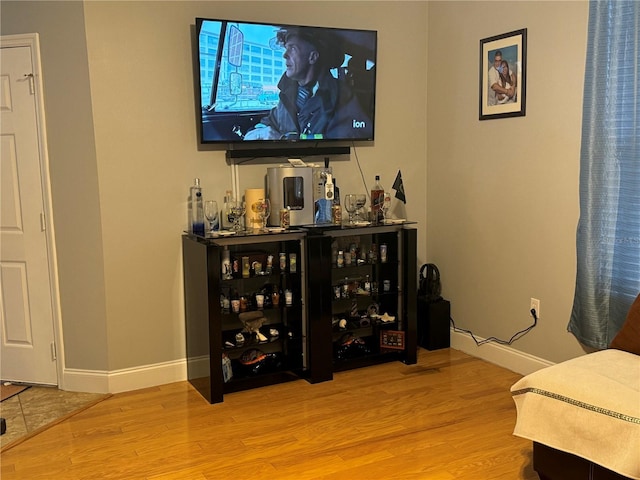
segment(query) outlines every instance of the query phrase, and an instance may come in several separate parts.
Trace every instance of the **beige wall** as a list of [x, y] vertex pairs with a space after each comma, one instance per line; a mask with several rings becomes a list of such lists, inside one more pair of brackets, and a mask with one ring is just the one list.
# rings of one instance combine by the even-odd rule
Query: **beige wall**
[[[375, 29], [379, 30], [380, 62], [377, 137], [375, 147], [359, 147], [356, 153], [368, 183], [379, 173], [389, 187], [398, 169], [402, 167], [410, 202], [408, 214], [422, 223], [426, 220], [424, 189], [426, 178], [426, 91], [426, 3], [408, 3], [400, 10], [396, 2], [320, 2], [316, 3], [262, 2], [2, 2], [3, 33], [41, 32], [46, 103], [50, 126], [54, 206], [60, 255], [64, 334], [68, 368], [114, 371], [184, 358], [184, 335], [180, 235], [185, 226], [187, 189], [197, 175], [202, 179], [205, 196], [221, 199], [230, 184], [230, 171], [222, 151], [200, 150], [197, 146], [191, 35], [195, 16], [217, 16], [288, 23], [309, 23]], [[337, 163], [334, 170], [343, 191], [364, 189], [356, 161]], [[241, 167], [241, 188], [262, 184], [264, 167]], [[416, 51], [417, 62], [397, 51]], [[407, 87], [419, 94], [417, 99], [404, 94]], [[406, 31], [417, 32], [407, 38]]]
[[1, 34], [38, 33], [40, 37], [51, 183], [58, 264], [65, 361], [67, 367], [99, 371], [108, 369], [107, 332], [108, 325], [105, 307], [105, 289], [102, 229], [90, 88], [82, 2], [69, 2], [1, 1]]
[[[184, 358], [184, 340], [180, 232], [185, 227], [187, 190], [194, 177], [201, 177], [205, 197], [221, 200], [232, 178], [223, 151], [198, 150], [193, 91], [192, 34], [195, 16], [223, 17], [289, 23], [306, 23], [379, 29], [380, 57], [377, 137], [375, 147], [360, 147], [357, 151], [365, 178], [371, 183], [377, 173], [390, 185], [400, 165], [405, 171], [413, 218], [426, 219], [423, 187], [426, 176], [425, 105], [426, 59], [426, 4], [408, 2], [402, 10], [392, 3], [370, 2], [365, 9], [361, 3], [339, 2], [296, 3], [286, 2], [182, 2], [85, 2], [86, 31], [95, 131], [104, 250], [109, 359], [110, 370]], [[364, 190], [355, 161], [337, 164], [335, 173], [343, 190]], [[241, 167], [241, 187], [263, 186], [264, 167]], [[417, 51], [419, 62], [395, 52], [411, 49]], [[420, 93], [418, 99], [403, 94], [408, 87]], [[417, 32], [409, 38], [406, 31]]]
[[[526, 325], [529, 296], [541, 298], [541, 325], [513, 348], [555, 361], [582, 353], [566, 329], [573, 291], [581, 96], [586, 30], [587, 2], [263, 2], [2, 2], [2, 33], [41, 32], [41, 36], [61, 288], [67, 368], [115, 371], [184, 358], [184, 339], [180, 233], [185, 226], [187, 189], [197, 175], [202, 179], [205, 195], [220, 200], [231, 182], [224, 152], [198, 149], [193, 86], [192, 33], [195, 16], [227, 17], [271, 22], [320, 24], [378, 30], [379, 53], [376, 145], [358, 147], [349, 160], [333, 164], [342, 192], [363, 190], [357, 159], [368, 182], [378, 173], [387, 187], [401, 168], [408, 197], [407, 216], [419, 222], [419, 264], [432, 260], [441, 268], [445, 296], [451, 300], [456, 323], [481, 335], [507, 337]], [[529, 28], [528, 116], [520, 119], [477, 121], [478, 39], [523, 27]], [[261, 184], [264, 167], [241, 167], [241, 189]], [[565, 24], [571, 18], [571, 33]]]
[[[437, 263], [442, 271], [444, 295], [452, 301], [452, 315], [458, 326], [470, 330], [480, 337], [495, 336], [506, 339], [529, 324], [528, 314], [530, 297], [541, 299], [539, 326], [512, 346], [517, 350], [555, 362], [583, 353], [573, 336], [566, 331], [572, 305], [575, 276], [575, 233], [579, 214], [578, 189], [581, 118], [588, 2], [430, 2], [428, 32], [428, 105], [427, 246], [430, 261]], [[528, 28], [526, 117], [478, 121], [478, 55], [480, 39], [520, 29]]]

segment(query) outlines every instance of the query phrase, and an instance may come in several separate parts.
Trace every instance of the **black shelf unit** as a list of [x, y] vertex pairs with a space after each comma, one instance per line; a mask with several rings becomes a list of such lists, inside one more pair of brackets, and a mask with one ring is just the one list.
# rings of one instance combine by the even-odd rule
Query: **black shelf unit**
[[[307, 234], [308, 268], [313, 274], [308, 279], [308, 330], [309, 338], [307, 379], [312, 383], [331, 380], [334, 372], [395, 360], [410, 364], [417, 363], [416, 260], [416, 231], [409, 223], [359, 227], [341, 226], [309, 228]], [[336, 257], [339, 250], [345, 255], [355, 249], [356, 254], [350, 261], [338, 262]], [[391, 338], [401, 338], [402, 346], [380, 341], [383, 334], [391, 334]], [[386, 260], [381, 258], [380, 247], [383, 243], [386, 247]]]
[[[275, 234], [258, 234], [208, 238], [192, 235], [182, 236], [186, 331], [187, 367], [189, 382], [211, 403], [222, 402], [225, 394], [300, 378], [306, 369], [306, 328], [305, 233], [299, 229]], [[259, 317], [259, 331], [263, 336], [262, 342], [255, 332], [247, 332], [243, 320], [247, 314]], [[241, 257], [248, 257], [250, 261], [263, 263], [259, 273], [250, 268], [248, 277], [242, 276]], [[230, 278], [224, 278], [222, 266], [224, 250], [228, 251], [232, 267]], [[233, 375], [226, 378], [223, 370], [223, 358], [227, 359]], [[241, 312], [234, 312], [231, 300], [243, 300]], [[265, 301], [259, 309], [255, 294], [264, 295]], [[285, 296], [286, 291], [291, 291], [291, 305], [287, 304]], [[272, 264], [267, 274], [267, 258], [272, 255]], [[278, 292], [279, 298], [275, 306], [272, 292]], [[280, 268], [280, 253], [284, 254], [283, 268]], [[291, 257], [295, 255], [295, 272], [292, 266]], [[236, 334], [242, 335], [242, 342], [237, 339]]]

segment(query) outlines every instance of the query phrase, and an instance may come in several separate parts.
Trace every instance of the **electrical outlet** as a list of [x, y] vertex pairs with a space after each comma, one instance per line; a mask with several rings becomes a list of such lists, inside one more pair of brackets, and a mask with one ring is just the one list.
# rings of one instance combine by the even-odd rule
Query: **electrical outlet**
[[536, 316], [539, 320], [540, 316], [540, 300], [532, 297], [530, 300], [530, 310], [535, 310], [536, 314]]

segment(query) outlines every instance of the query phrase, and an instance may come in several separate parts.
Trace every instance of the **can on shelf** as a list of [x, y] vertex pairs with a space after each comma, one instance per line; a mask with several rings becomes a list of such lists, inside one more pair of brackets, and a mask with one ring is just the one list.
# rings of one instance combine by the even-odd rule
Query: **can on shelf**
[[292, 306], [293, 302], [293, 295], [291, 290], [285, 290], [285, 305], [288, 306]]
[[332, 223], [335, 224], [340, 225], [342, 222], [342, 210], [340, 205], [338, 204], [334, 204], [336, 205], [332, 205]]
[[381, 263], [386, 263], [387, 261], [387, 245], [385, 244], [381, 244], [380, 247], [380, 259]]
[[280, 225], [281, 228], [288, 229], [290, 225], [290, 210], [286, 208], [282, 209], [281, 209], [279, 213]]

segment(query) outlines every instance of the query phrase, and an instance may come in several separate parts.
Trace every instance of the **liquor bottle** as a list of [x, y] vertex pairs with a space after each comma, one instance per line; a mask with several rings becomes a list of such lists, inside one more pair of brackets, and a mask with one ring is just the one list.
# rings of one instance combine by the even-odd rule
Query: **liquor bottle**
[[333, 180], [334, 188], [334, 197], [332, 207], [332, 223], [339, 225], [342, 223], [342, 206], [341, 206], [339, 189], [336, 183], [335, 176]]
[[380, 176], [376, 174], [375, 179], [375, 183], [371, 190], [371, 202], [372, 224], [381, 224], [383, 221], [383, 212], [382, 208], [384, 200], [384, 189], [380, 182]]
[[223, 210], [221, 217], [221, 229], [229, 229], [232, 227], [232, 223], [228, 221], [227, 210], [228, 203], [232, 200], [233, 196], [231, 190], [227, 190], [224, 197], [222, 206]]
[[205, 229], [204, 226], [204, 215], [202, 191], [200, 184], [200, 179], [196, 178], [193, 186], [190, 187], [189, 206], [190, 219], [189, 220], [189, 232], [196, 235], [204, 236]]

